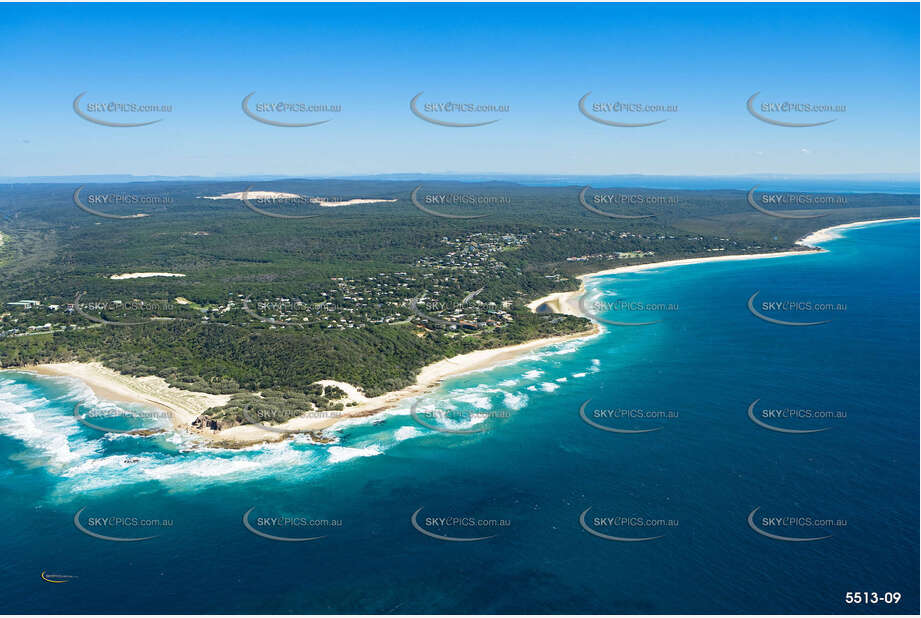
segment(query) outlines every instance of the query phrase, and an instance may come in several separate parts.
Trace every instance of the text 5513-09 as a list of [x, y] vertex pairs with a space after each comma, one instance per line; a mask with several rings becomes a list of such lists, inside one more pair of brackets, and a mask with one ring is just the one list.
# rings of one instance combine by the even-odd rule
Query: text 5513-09
[[845, 603], [850, 604], [876, 604], [881, 602], [887, 604], [896, 604], [900, 602], [902, 596], [900, 592], [887, 592], [883, 593], [871, 592], [847, 592], [845, 595]]

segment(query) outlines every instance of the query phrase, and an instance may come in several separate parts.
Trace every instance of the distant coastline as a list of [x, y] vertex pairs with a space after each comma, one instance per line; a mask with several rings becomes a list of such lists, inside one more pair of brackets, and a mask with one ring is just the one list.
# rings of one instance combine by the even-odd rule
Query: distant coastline
[[816, 254], [826, 252], [819, 245], [819, 243], [840, 237], [839, 230], [855, 228], [876, 224], [902, 221], [919, 220], [919, 216], [898, 218], [861, 221], [832, 226], [815, 231], [796, 241], [796, 245], [806, 247], [803, 249], [769, 253], [751, 254], [738, 254], [709, 257], [690, 258], [623, 266], [584, 274], [577, 277], [581, 284], [578, 290], [566, 292], [556, 292], [532, 301], [528, 306], [532, 311], [538, 311], [542, 306], [554, 313], [563, 313], [584, 317], [589, 317], [581, 310], [578, 300], [586, 292], [585, 281], [590, 279], [615, 274], [646, 271], [655, 269], [704, 263], [775, 258]]
[[838, 238], [841, 236], [838, 232], [845, 229], [857, 228], [875, 224], [903, 221], [919, 220], [919, 217], [901, 217], [903, 218], [881, 219], [855, 222], [828, 227], [816, 231], [796, 241], [797, 245], [812, 247], [818, 246], [818, 243]]

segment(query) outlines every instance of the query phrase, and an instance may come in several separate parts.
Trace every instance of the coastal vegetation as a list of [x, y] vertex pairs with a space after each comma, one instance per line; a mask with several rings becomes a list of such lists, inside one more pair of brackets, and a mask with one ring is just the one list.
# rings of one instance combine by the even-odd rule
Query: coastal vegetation
[[[655, 216], [641, 219], [608, 218], [581, 206], [578, 187], [527, 187], [509, 183], [433, 183], [425, 187], [426, 194], [491, 196], [484, 204], [437, 206], [444, 215], [487, 215], [476, 219], [450, 219], [424, 213], [409, 200], [416, 182], [293, 181], [258, 183], [256, 188], [309, 196], [397, 200], [325, 209], [311, 202], [273, 205], [278, 214], [318, 216], [299, 220], [261, 216], [234, 200], [200, 199], [242, 190], [238, 182], [166, 182], [87, 186], [84, 195], [126, 195], [111, 213], [150, 215], [132, 220], [113, 220], [92, 216], [73, 205], [73, 187], [58, 185], [10, 185], [0, 188], [0, 229], [6, 242], [0, 249], [0, 365], [7, 367], [61, 361], [97, 361], [126, 374], [159, 376], [181, 389], [236, 395], [227, 406], [209, 411], [207, 418], [223, 426], [246, 422], [245, 409], [280, 421], [308, 410], [341, 410], [341, 394], [314, 383], [326, 378], [354, 384], [370, 397], [406, 387], [424, 365], [458, 354], [588, 330], [589, 321], [578, 317], [534, 314], [524, 306], [532, 299], [552, 292], [576, 289], [579, 274], [632, 264], [681, 258], [791, 250], [797, 239], [816, 229], [857, 220], [917, 216], [918, 196], [854, 194], [832, 204], [794, 212], [825, 215], [814, 219], [774, 218], [752, 209], [743, 191], [673, 191], [604, 188], [597, 193], [631, 195], [628, 206], [596, 206], [618, 214]], [[120, 273], [174, 273], [186, 276], [111, 279]]]

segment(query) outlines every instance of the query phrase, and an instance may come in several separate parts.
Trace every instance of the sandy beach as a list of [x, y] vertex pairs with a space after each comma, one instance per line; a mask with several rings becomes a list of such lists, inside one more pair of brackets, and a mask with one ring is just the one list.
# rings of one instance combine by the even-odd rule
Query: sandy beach
[[632, 265], [618, 267], [581, 275], [577, 277], [581, 283], [579, 290], [553, 293], [533, 301], [526, 306], [534, 312], [543, 305], [553, 313], [562, 313], [582, 317], [589, 317], [584, 313], [579, 305], [579, 300], [586, 290], [585, 283], [588, 279], [615, 274], [646, 271], [662, 268], [713, 262], [736, 261], [785, 257], [821, 253], [823, 249], [806, 249], [802, 250], [760, 254], [734, 255], [683, 259]]
[[883, 219], [854, 222], [821, 229], [806, 236], [796, 242], [797, 245], [812, 247], [816, 247], [819, 243], [837, 238], [840, 238], [840, 231], [845, 229], [856, 228], [879, 223], [913, 220], [918, 220], [920, 217], [905, 217], [903, 218]]
[[121, 374], [97, 362], [89, 363], [68, 362], [27, 366], [20, 369], [44, 375], [73, 377], [79, 379], [89, 386], [99, 398], [111, 401], [132, 402], [152, 405], [169, 413], [177, 426], [189, 425], [202, 412], [211, 407], [225, 405], [230, 399], [231, 395], [216, 395], [182, 390], [171, 386], [163, 379], [155, 376], [135, 377]]
[[507, 347], [476, 351], [442, 360], [424, 367], [420, 372], [415, 383], [409, 387], [372, 398], [364, 395], [360, 389], [350, 384], [333, 380], [320, 380], [319, 384], [337, 386], [348, 395], [339, 401], [345, 404], [356, 403], [340, 413], [324, 413], [299, 417], [273, 427], [276, 432], [249, 425], [243, 425], [219, 431], [197, 430], [191, 423], [208, 408], [226, 405], [232, 395], [216, 395], [179, 389], [171, 386], [163, 379], [155, 376], [135, 377], [121, 374], [98, 363], [80, 363], [76, 362], [45, 364], [11, 369], [30, 371], [43, 375], [74, 377], [87, 384], [100, 399], [152, 405], [170, 414], [175, 428], [197, 434], [206, 441], [226, 446], [244, 446], [263, 442], [284, 440], [293, 433], [321, 431], [345, 419], [369, 416], [393, 408], [404, 400], [427, 392], [449, 377], [491, 368], [544, 346], [593, 335], [599, 332], [597, 326], [582, 333], [538, 339]]
[[[188, 391], [169, 386], [164, 379], [154, 376], [134, 377], [121, 374], [98, 363], [66, 363], [46, 364], [20, 368], [45, 375], [74, 377], [83, 380], [101, 399], [151, 404], [169, 413], [176, 428], [197, 433], [209, 442], [225, 446], [243, 446], [262, 442], [283, 440], [293, 433], [321, 431], [345, 419], [369, 416], [393, 408], [406, 399], [417, 396], [433, 389], [447, 378], [491, 368], [508, 361], [512, 361], [531, 351], [548, 345], [596, 335], [603, 331], [596, 322], [590, 330], [575, 334], [538, 339], [515, 345], [495, 349], [479, 350], [439, 361], [422, 368], [413, 385], [375, 397], [368, 397], [358, 388], [350, 384], [333, 380], [319, 380], [319, 384], [339, 387], [347, 395], [338, 402], [345, 404], [345, 411], [305, 415], [274, 426], [274, 432], [249, 424], [219, 431], [197, 430], [190, 424], [208, 408], [226, 405], [232, 395], [217, 395]], [[917, 217], [857, 222], [821, 229], [797, 241], [805, 249], [772, 253], [691, 258], [618, 267], [579, 276], [580, 290], [553, 293], [528, 303], [528, 308], [535, 311], [542, 306], [552, 312], [586, 317], [579, 307], [579, 299], [585, 292], [586, 280], [607, 275], [713, 262], [779, 258], [820, 253], [826, 250], [816, 247], [817, 243], [837, 237], [839, 230], [890, 221], [913, 220]]]
[[828, 227], [816, 231], [796, 241], [796, 245], [804, 247], [805, 249], [770, 253], [731, 255], [682, 259], [625, 266], [585, 274], [577, 277], [581, 283], [580, 289], [575, 291], [553, 293], [531, 302], [526, 306], [534, 312], [543, 304], [554, 313], [563, 313], [587, 318], [579, 306], [579, 299], [585, 292], [585, 281], [592, 278], [615, 274], [646, 271], [661, 268], [716, 262], [777, 258], [821, 253], [826, 251], [819, 247], [819, 243], [840, 237], [840, 231], [849, 228], [856, 228], [879, 223], [912, 220], [918, 220], [919, 217], [897, 218], [862, 221]]

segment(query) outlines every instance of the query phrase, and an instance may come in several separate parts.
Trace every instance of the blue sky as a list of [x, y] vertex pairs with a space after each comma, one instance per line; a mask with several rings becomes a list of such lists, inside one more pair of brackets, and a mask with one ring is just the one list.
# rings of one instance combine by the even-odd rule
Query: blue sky
[[[311, 176], [411, 172], [429, 173], [664, 174], [709, 175], [773, 173], [820, 174], [917, 173], [919, 165], [919, 8], [917, 4], [620, 5], [395, 5], [214, 5], [6, 5], [0, 5], [0, 77], [7, 93], [0, 101], [0, 176], [88, 174], [230, 175], [259, 174]], [[498, 124], [474, 128], [447, 128], [427, 123], [410, 114], [409, 100], [422, 90], [425, 100], [509, 105]], [[332, 123], [306, 128], [279, 128], [258, 123], [242, 114], [241, 99], [255, 90], [254, 100], [340, 104], [341, 113], [309, 115], [311, 120], [332, 117]], [[71, 108], [74, 97], [86, 90], [86, 100], [171, 104], [172, 113], [119, 115], [119, 122], [165, 118], [156, 125], [134, 128], [106, 128], [79, 118]], [[758, 90], [765, 101], [813, 102], [847, 106], [847, 112], [776, 117], [792, 121], [838, 118], [829, 125], [806, 128], [779, 127], [756, 120], [744, 109], [747, 98]], [[666, 124], [641, 128], [614, 128], [592, 122], [578, 112], [577, 101], [592, 90], [592, 100], [677, 105], [677, 113], [608, 117], [632, 122], [668, 117]], [[303, 122], [304, 113], [270, 117]], [[462, 122], [466, 115], [432, 116]]]

